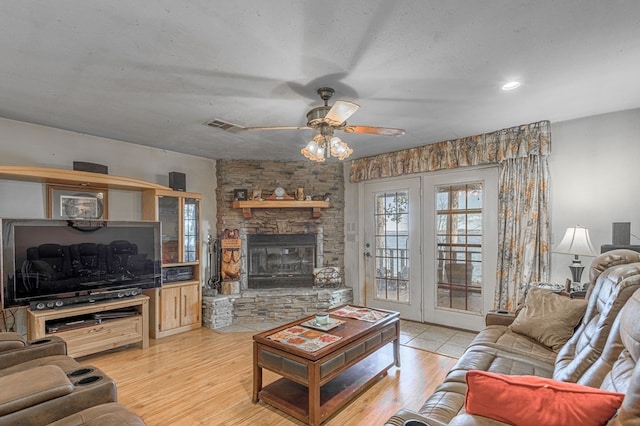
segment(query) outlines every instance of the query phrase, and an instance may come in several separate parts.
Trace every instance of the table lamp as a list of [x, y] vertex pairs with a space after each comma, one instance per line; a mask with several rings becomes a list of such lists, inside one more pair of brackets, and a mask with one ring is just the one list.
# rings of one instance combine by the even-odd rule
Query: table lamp
[[580, 226], [568, 228], [563, 238], [553, 251], [556, 253], [570, 254], [574, 255], [573, 263], [569, 267], [571, 271], [573, 282], [580, 283], [582, 274], [584, 267], [579, 258], [580, 255], [587, 256], [596, 256], [597, 254], [591, 242], [588, 229]]

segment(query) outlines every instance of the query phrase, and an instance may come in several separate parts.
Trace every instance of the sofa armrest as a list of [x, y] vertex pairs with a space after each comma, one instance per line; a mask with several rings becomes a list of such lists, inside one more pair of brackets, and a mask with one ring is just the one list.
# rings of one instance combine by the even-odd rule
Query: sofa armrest
[[[102, 371], [92, 366], [84, 366], [80, 369], [65, 374], [61, 367], [50, 365], [44, 365], [5, 376], [3, 378], [12, 378], [11, 382], [14, 387], [19, 388], [26, 374], [36, 374], [37, 377], [30, 379], [31, 386], [43, 386], [43, 394], [38, 398], [43, 401], [38, 403], [34, 400], [29, 404], [23, 402], [21, 409], [12, 411], [0, 416], [0, 425], [22, 425], [29, 426], [46, 425], [87, 409], [91, 407], [117, 401], [116, 383]], [[61, 394], [56, 397], [46, 399], [52, 395], [45, 392], [57, 392]], [[102, 422], [88, 424], [100, 425], [112, 423]], [[51, 382], [53, 374], [57, 375], [56, 382]], [[53, 370], [57, 373], [50, 374]], [[18, 376], [21, 380], [15, 380]], [[44, 386], [48, 382], [48, 388]]]
[[62, 370], [56, 366], [50, 365], [38, 367], [32, 369], [11, 374], [0, 378], [0, 416], [4, 416], [11, 413], [22, 410], [71, 393], [74, 389], [73, 385]]
[[406, 409], [402, 409], [397, 412], [390, 418], [386, 421], [385, 426], [446, 426], [446, 424], [436, 420], [427, 418], [413, 411]]
[[6, 368], [32, 360], [49, 356], [60, 355], [67, 355], [67, 349], [66, 342], [58, 336], [50, 336], [42, 339], [35, 340], [20, 348], [0, 352], [0, 369]]
[[494, 325], [502, 325], [507, 326], [511, 324], [515, 320], [516, 316], [516, 312], [510, 311], [496, 310], [498, 311], [489, 311], [485, 317], [485, 326]]

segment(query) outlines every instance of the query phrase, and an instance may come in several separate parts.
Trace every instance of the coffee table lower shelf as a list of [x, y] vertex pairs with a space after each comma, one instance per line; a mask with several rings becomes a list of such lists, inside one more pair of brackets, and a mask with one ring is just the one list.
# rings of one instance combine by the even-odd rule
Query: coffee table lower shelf
[[[389, 344], [365, 358], [320, 387], [320, 409], [319, 418], [322, 423], [353, 399], [366, 390], [387, 374], [387, 370], [395, 364], [393, 353], [393, 342]], [[307, 387], [286, 378], [281, 378], [263, 388], [259, 393], [259, 399], [306, 423], [309, 423], [309, 392]]]

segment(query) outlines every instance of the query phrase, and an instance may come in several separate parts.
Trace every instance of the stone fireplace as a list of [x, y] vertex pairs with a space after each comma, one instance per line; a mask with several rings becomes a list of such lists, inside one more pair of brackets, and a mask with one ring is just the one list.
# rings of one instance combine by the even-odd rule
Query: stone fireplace
[[[335, 266], [344, 270], [344, 187], [342, 163], [333, 163], [321, 164], [308, 161], [292, 162], [262, 161], [242, 161], [220, 160], [217, 164], [217, 229], [219, 233], [226, 229], [238, 229], [242, 243], [241, 258], [240, 290], [250, 289], [247, 276], [250, 263], [248, 248], [249, 240], [253, 235], [292, 236], [315, 235], [316, 242], [315, 263], [314, 267]], [[294, 194], [297, 187], [303, 187], [306, 195], [329, 197], [330, 207], [322, 210], [318, 217], [313, 217], [311, 209], [297, 208], [275, 208], [253, 209], [249, 218], [244, 217], [241, 209], [233, 208], [234, 189], [246, 189], [249, 195], [256, 189], [261, 190], [263, 199], [269, 197], [276, 187], [282, 187], [290, 194]], [[301, 284], [301, 288], [309, 287], [305, 284]]]
[[[240, 264], [240, 294], [216, 296], [214, 300], [202, 300], [206, 310], [231, 312], [232, 319], [239, 322], [292, 319], [352, 302], [352, 288], [320, 289], [313, 287], [313, 278], [307, 274], [315, 267], [335, 266], [344, 271], [344, 183], [343, 164], [338, 162], [322, 164], [308, 161], [291, 162], [218, 160], [216, 170], [217, 229], [219, 234], [226, 229], [238, 229], [242, 244]], [[316, 218], [310, 209], [298, 208], [274, 208], [252, 209], [250, 217], [244, 217], [242, 209], [233, 208], [234, 189], [246, 189], [248, 194], [261, 189], [263, 199], [269, 197], [277, 187], [282, 187], [291, 195], [295, 194], [296, 188], [304, 187], [304, 193], [313, 197], [329, 197], [330, 207], [323, 209]], [[264, 239], [285, 240], [284, 246], [278, 249], [264, 251]], [[206, 318], [215, 316], [215, 312], [211, 315], [205, 312], [203, 317], [205, 324], [209, 321], [212, 329], [226, 325]], [[254, 278], [249, 284], [249, 273], [252, 269], [263, 274], [256, 285]], [[279, 270], [277, 278], [271, 281], [262, 279], [274, 268]], [[252, 243], [256, 237], [263, 246], [254, 250]], [[297, 271], [305, 271], [305, 277], [298, 276]], [[316, 241], [311, 244], [307, 238], [312, 238]], [[309, 256], [316, 261], [310, 263]]]

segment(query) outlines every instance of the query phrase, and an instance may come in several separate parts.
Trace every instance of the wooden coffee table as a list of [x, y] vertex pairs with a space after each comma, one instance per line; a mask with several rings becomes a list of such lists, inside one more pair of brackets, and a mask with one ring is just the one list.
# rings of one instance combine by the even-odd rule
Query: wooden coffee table
[[[312, 352], [272, 339], [276, 333], [281, 334], [314, 318], [310, 316], [258, 334], [254, 335], [253, 374], [253, 385], [252, 402], [261, 400], [310, 425], [319, 425], [385, 375], [392, 365], [400, 367], [399, 348], [400, 325], [398, 312], [374, 309], [387, 314], [384, 318], [372, 322], [334, 315], [337, 308], [329, 312], [331, 321], [341, 320], [345, 323], [323, 333], [341, 337], [339, 340]], [[262, 368], [272, 371], [283, 377], [266, 386], [262, 387]]]

